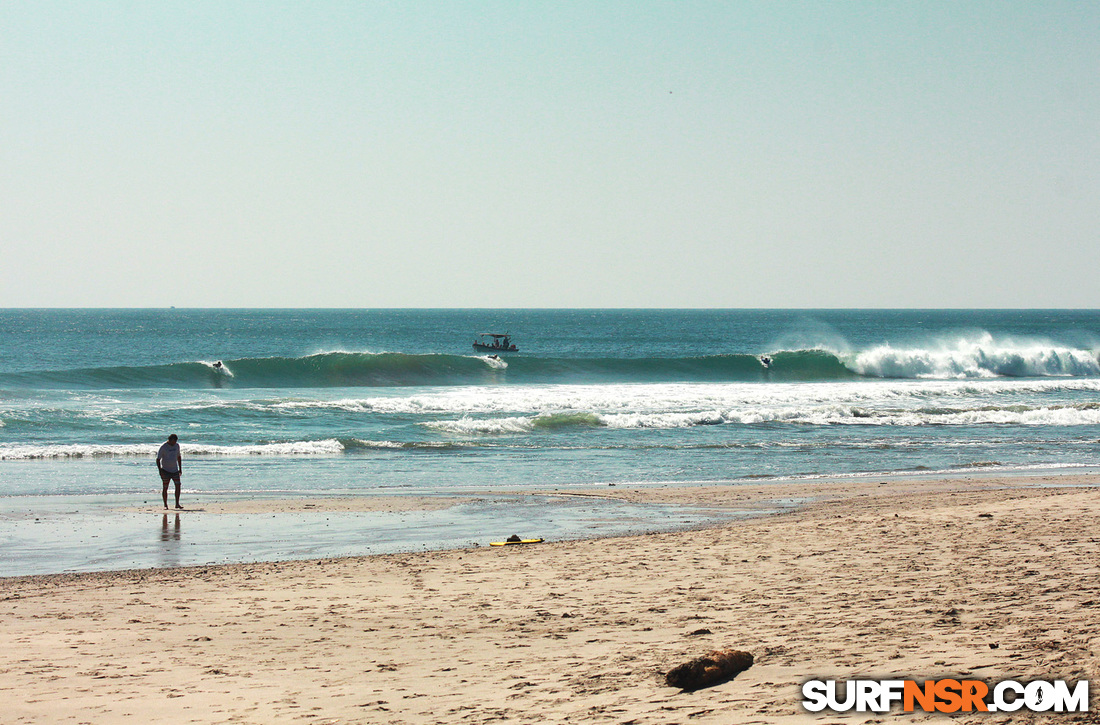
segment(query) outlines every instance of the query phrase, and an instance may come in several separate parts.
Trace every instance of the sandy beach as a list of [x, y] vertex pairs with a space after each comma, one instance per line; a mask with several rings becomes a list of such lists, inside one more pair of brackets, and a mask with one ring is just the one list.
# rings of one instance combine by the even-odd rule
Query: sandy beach
[[[976, 679], [1097, 679], [1100, 666], [1100, 478], [1063, 477], [879, 480], [738, 486], [592, 489], [588, 495], [742, 508], [784, 496], [809, 499], [797, 509], [698, 531], [401, 555], [1, 579], [0, 584], [0, 687], [5, 705], [1, 721], [15, 723], [186, 723], [764, 723], [943, 719], [945, 715], [812, 715], [801, 708], [800, 684], [810, 678], [967, 676]], [[687, 659], [727, 646], [752, 652], [756, 664], [729, 682], [687, 694], [664, 684], [664, 673]], [[1031, 715], [975, 714], [955, 719], [985, 723], [1029, 721]], [[1084, 715], [1045, 715], [1040, 720], [1098, 722], [1095, 712]]]

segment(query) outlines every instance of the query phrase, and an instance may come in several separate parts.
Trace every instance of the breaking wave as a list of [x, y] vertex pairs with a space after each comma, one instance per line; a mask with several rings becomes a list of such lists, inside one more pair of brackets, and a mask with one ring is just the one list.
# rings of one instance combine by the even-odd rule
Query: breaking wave
[[427, 428], [458, 435], [496, 435], [541, 432], [583, 427], [598, 427], [623, 430], [692, 428], [700, 426], [780, 424], [810, 426], [856, 425], [893, 427], [1006, 425], [1027, 426], [1100, 426], [1100, 406], [1084, 404], [1080, 405], [1037, 407], [1026, 406], [900, 410], [879, 410], [847, 405], [830, 405], [805, 408], [753, 408], [688, 412], [623, 413], [616, 414], [588, 413], [490, 418], [471, 418], [425, 423]]
[[[148, 457], [151, 461], [156, 455], [160, 443], [154, 445], [144, 444], [0, 444], [0, 460], [88, 459], [109, 458], [135, 458]], [[334, 439], [315, 441], [295, 441], [248, 445], [233, 445], [227, 446], [196, 443], [189, 443], [186, 447], [187, 456], [225, 456], [229, 457], [264, 456], [294, 457], [343, 454], [347, 448], [342, 441]]]
[[1092, 377], [1100, 375], [1100, 361], [1096, 351], [1071, 348], [1043, 341], [997, 340], [987, 332], [976, 336], [957, 339], [932, 348], [900, 348], [884, 345], [854, 354], [846, 363], [850, 369], [862, 376], [889, 378], [916, 378], [949, 379], [1007, 377], [1017, 378], [1058, 376], [1079, 377]]
[[507, 360], [475, 355], [345, 352], [326, 352], [298, 357], [244, 358], [214, 362], [194, 361], [145, 366], [122, 366], [67, 370], [32, 371], [0, 374], [0, 386], [11, 389], [22, 388], [126, 389], [139, 388], [289, 388], [439, 386], [503, 384], [559, 384], [673, 382], [796, 382], [847, 381], [878, 378], [947, 380], [997, 378], [1100, 377], [1100, 359], [1094, 350], [1072, 348], [1049, 342], [998, 340], [987, 334], [948, 341], [936, 346], [906, 348], [885, 344], [860, 351], [840, 352], [823, 349], [782, 350], [758, 354], [738, 353], [723, 355], [629, 358], [577, 358], [510, 356]]

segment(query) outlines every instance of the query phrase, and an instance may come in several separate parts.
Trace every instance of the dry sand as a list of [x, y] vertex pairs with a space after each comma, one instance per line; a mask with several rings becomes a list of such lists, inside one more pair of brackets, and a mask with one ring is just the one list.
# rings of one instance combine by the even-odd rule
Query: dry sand
[[[784, 495], [816, 499], [798, 510], [701, 531], [534, 545], [361, 558], [0, 579], [0, 663], [1, 723], [295, 723], [730, 723], [945, 720], [946, 715], [811, 715], [801, 710], [800, 683], [812, 677], [967, 676], [979, 679], [1096, 679], [1100, 673], [1100, 494], [1091, 478], [1062, 477], [1055, 479], [982, 479], [592, 490], [588, 494], [742, 507]], [[757, 664], [729, 682], [688, 694], [664, 685], [663, 675], [680, 662], [722, 646], [749, 650]], [[955, 719], [986, 723], [1029, 721], [1030, 717], [984, 714]], [[1041, 720], [1097, 722], [1097, 714], [1044, 716]]]

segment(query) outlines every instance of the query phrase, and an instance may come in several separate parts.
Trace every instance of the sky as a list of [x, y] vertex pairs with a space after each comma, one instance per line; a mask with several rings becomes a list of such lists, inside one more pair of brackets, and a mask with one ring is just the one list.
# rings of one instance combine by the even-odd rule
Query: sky
[[8, 0], [0, 5], [0, 307], [1080, 307], [1100, 306], [1100, 2], [522, 2], [201, 2], [65, 2]]

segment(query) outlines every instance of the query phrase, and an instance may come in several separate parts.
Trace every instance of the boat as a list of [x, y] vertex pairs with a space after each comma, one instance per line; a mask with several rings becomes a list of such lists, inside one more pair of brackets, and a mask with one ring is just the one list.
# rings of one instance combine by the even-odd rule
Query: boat
[[473, 341], [473, 348], [477, 351], [498, 352], [518, 352], [518, 348], [511, 341], [511, 337], [510, 333], [478, 333], [478, 338]]

